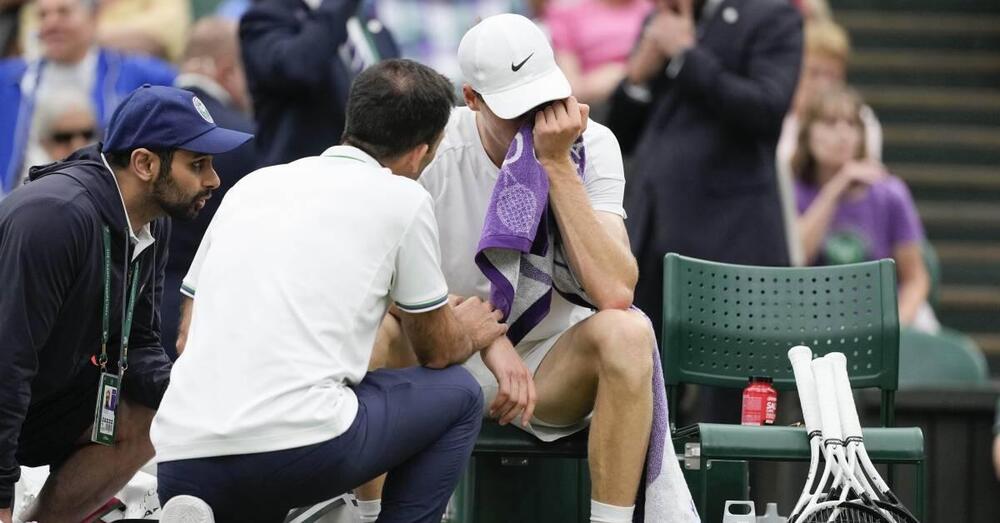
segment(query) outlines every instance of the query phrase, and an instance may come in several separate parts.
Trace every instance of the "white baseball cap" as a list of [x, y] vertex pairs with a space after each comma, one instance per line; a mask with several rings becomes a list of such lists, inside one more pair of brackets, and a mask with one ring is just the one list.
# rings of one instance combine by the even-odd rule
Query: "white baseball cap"
[[489, 109], [500, 118], [513, 119], [546, 102], [568, 98], [571, 94], [571, 87], [566, 77], [556, 64], [553, 51], [545, 34], [529, 18], [514, 14], [501, 14], [486, 18], [467, 32], [462, 39], [458, 51], [459, 64], [464, 77], [474, 90], [481, 94]]

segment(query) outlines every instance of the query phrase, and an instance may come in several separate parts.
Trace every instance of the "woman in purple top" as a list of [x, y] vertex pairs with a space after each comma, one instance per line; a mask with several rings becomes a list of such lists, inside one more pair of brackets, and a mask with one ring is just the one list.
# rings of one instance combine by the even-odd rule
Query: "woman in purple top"
[[882, 164], [866, 159], [863, 124], [859, 113], [864, 104], [854, 91], [844, 87], [835, 87], [815, 99], [806, 109], [799, 132], [796, 151], [792, 159], [792, 169], [795, 177], [799, 235], [808, 265], [829, 265], [892, 258], [896, 261], [899, 292], [899, 316], [901, 324], [936, 331], [937, 324], [926, 302], [930, 283], [921, 252], [924, 232], [912, 198], [904, 182], [888, 173]]

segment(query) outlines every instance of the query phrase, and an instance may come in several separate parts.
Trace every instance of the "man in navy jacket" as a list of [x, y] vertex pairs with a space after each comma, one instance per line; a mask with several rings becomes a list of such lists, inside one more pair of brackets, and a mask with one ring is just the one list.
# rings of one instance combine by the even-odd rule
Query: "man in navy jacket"
[[[19, 464], [30, 466], [51, 465], [52, 472], [35, 505], [23, 516], [24, 520], [79, 521], [103, 504], [154, 454], [148, 435], [149, 424], [169, 381], [170, 363], [160, 344], [158, 302], [162, 290], [170, 223], [164, 218], [193, 219], [219, 184], [210, 156], [236, 148], [252, 136], [216, 126], [204, 105], [190, 92], [174, 88], [144, 86], [131, 93], [113, 114], [105, 144], [79, 150], [66, 161], [33, 169], [30, 182], [0, 203], [0, 307], [0, 521], [11, 521], [14, 484], [19, 476]], [[117, 433], [112, 446], [90, 444], [102, 371], [121, 378], [122, 401], [117, 401]]]
[[627, 152], [632, 150], [632, 168], [625, 199], [629, 236], [641, 270], [634, 302], [654, 319], [662, 318], [663, 258], [668, 251], [721, 262], [787, 266], [788, 260], [775, 175], [775, 152], [780, 130], [798, 79], [802, 39], [800, 14], [785, 0], [659, 0], [630, 59], [628, 76], [615, 95], [610, 124]]
[[332, 143], [339, 143], [344, 126], [346, 101], [352, 80], [361, 70], [383, 59], [398, 57], [398, 49], [390, 34], [372, 14], [362, 9], [366, 4], [358, 0], [258, 0], [241, 19], [240, 34], [248, 84], [253, 98], [258, 130], [256, 141], [260, 166], [287, 163], [303, 157], [319, 155]]

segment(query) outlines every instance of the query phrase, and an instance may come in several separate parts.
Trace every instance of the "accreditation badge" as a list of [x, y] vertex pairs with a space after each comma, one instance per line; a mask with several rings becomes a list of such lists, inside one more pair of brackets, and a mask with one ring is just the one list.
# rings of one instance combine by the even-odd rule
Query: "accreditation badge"
[[117, 409], [121, 392], [121, 380], [120, 376], [103, 371], [100, 376], [91, 441], [100, 444], [110, 446], [114, 445], [117, 425]]

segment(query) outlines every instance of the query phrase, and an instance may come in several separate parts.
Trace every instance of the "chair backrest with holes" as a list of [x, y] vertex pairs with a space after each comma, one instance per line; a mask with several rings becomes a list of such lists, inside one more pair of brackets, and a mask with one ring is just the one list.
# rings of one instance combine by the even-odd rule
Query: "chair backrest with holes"
[[735, 388], [745, 387], [750, 376], [771, 377], [777, 390], [795, 390], [794, 377], [786, 354], [790, 347], [801, 344], [809, 346], [816, 355], [837, 351], [846, 354], [853, 388], [877, 388], [883, 390], [883, 404], [898, 387], [899, 332], [894, 262], [888, 260], [824, 267], [762, 267], [725, 264], [668, 254], [665, 259], [664, 313], [661, 351], [666, 384], [671, 387], [686, 383]]

